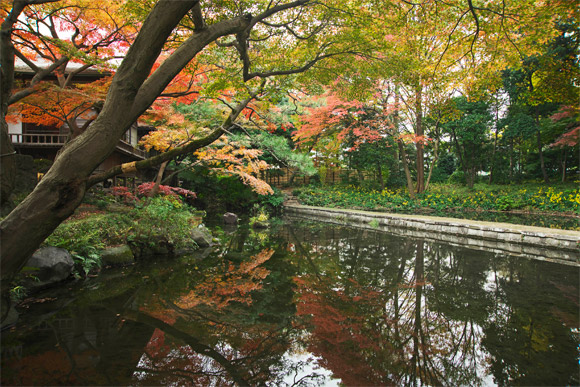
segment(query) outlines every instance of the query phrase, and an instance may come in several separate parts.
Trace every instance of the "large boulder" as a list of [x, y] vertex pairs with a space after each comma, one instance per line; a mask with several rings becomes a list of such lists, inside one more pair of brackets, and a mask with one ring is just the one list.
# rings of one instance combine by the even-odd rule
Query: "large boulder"
[[223, 215], [223, 220], [225, 224], [230, 225], [237, 225], [238, 221], [238, 217], [236, 214], [229, 212], [228, 212]]
[[203, 248], [208, 247], [212, 245], [212, 236], [208, 230], [204, 228], [198, 228], [200, 227], [193, 229], [190, 234], [193, 241], [201, 248]]
[[23, 274], [27, 277], [26, 282], [26, 286], [30, 288], [35, 288], [46, 287], [64, 280], [70, 277], [73, 271], [74, 262], [70, 253], [66, 250], [62, 248], [52, 247], [44, 247], [37, 250], [27, 262], [23, 270]]
[[133, 264], [135, 260], [133, 253], [131, 249], [128, 245], [122, 245], [120, 246], [107, 248], [100, 253], [103, 265], [114, 266], [122, 266], [129, 265]]

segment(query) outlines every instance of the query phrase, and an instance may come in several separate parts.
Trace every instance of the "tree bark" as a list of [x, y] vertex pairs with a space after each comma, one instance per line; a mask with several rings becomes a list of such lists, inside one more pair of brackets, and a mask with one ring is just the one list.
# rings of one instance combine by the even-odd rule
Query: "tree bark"
[[0, 205], [4, 205], [10, 201], [10, 197], [14, 188], [16, 168], [14, 155], [16, 154], [8, 133], [8, 127], [4, 115], [0, 119], [1, 132], [0, 130]]
[[9, 199], [14, 187], [15, 169], [14, 157], [11, 156], [15, 153], [8, 131], [8, 125], [6, 121], [6, 116], [9, 104], [10, 95], [12, 91], [14, 79], [14, 57], [15, 49], [12, 43], [12, 29], [22, 11], [26, 8], [27, 2], [16, 0], [10, 13], [2, 23], [0, 28], [0, 204], [5, 204]]
[[494, 168], [496, 160], [496, 155], [498, 139], [498, 135], [499, 107], [499, 101], [498, 103], [496, 99], [495, 131], [494, 136], [494, 142], [491, 161], [490, 164], [490, 171], [488, 184], [492, 184], [493, 180]]
[[156, 196], [159, 192], [160, 187], [164, 172], [165, 172], [166, 167], [169, 162], [169, 160], [161, 163], [160, 167], [155, 180], [155, 184], [154, 185], [149, 193], [149, 196], [152, 197]]
[[380, 162], [377, 162], [377, 170], [379, 182], [380, 183], [381, 191], [384, 190], [385, 186], [382, 170]]
[[0, 223], [0, 230], [2, 239], [0, 267], [3, 279], [9, 279], [20, 270], [28, 258], [62, 221], [72, 214], [81, 201], [87, 188], [90, 174], [114, 149], [119, 139], [133, 123], [150, 105], [184, 66], [206, 46], [220, 37], [243, 31], [249, 24], [248, 18], [241, 17], [217, 23], [187, 39], [154, 73], [149, 74], [167, 39], [185, 14], [196, 4], [196, 0], [181, 1], [161, 0], [155, 6], [146, 19], [140, 32], [114, 77], [101, 113], [85, 132], [65, 145], [52, 167], [28, 197]]
[[440, 140], [441, 139], [437, 138], [434, 148], [434, 156], [433, 161], [432, 161], [430, 166], [428, 175], [425, 186], [425, 192], [428, 191], [429, 186], [432, 175], [432, 173], [437, 164], [438, 158], [438, 149]]
[[415, 133], [418, 138], [416, 145], [417, 152], [416, 159], [417, 181], [416, 189], [417, 193], [421, 193], [425, 191], [424, 157], [424, 129], [422, 123], [423, 116], [422, 107], [422, 88], [420, 84], [416, 87], [415, 98], [416, 122], [415, 129]]
[[563, 184], [566, 180], [567, 161], [567, 148], [564, 148], [562, 153], [562, 172], [561, 181]]
[[404, 145], [401, 140], [398, 140], [397, 142], [404, 169], [405, 174], [406, 176], [407, 186], [411, 199], [415, 199], [416, 198], [415, 191], [413, 185], [413, 181], [408, 164], [406, 150], [405, 152]]
[[510, 150], [509, 159], [509, 179], [511, 183], [513, 180], [514, 160], [514, 155], [513, 138], [510, 138], [509, 145]]
[[[539, 118], [539, 112], [538, 107], [536, 104], [533, 109], [534, 115], [534, 121], [536, 126], [537, 140], [537, 144], [540, 162], [541, 170], [543, 178], [545, 184], [549, 184], [549, 180], [545, 166], [543, 153], [542, 146], [541, 134]], [[534, 88], [532, 78], [532, 72], [529, 75], [529, 89], [532, 94], [534, 92]]]
[[[399, 153], [403, 166], [405, 174], [410, 198], [414, 200], [416, 198], [415, 191], [413, 185], [413, 180], [410, 171], [408, 163], [407, 154], [405, 150], [403, 142], [400, 138], [395, 138], [398, 145]], [[398, 90], [396, 87], [395, 92], [395, 105], [394, 120], [395, 135], [398, 134], [399, 118], [398, 109], [399, 103], [399, 99]]]
[[544, 182], [544, 183], [548, 184], [549, 180], [545, 166], [545, 165], [543, 153], [542, 147], [543, 148], [540, 129], [539, 130], [539, 126], [538, 125], [537, 136], [537, 144], [539, 155], [541, 170]]

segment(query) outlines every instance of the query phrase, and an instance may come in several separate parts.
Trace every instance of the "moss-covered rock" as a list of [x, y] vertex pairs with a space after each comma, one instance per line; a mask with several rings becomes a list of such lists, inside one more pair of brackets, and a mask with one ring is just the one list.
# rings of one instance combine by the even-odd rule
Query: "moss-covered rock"
[[133, 253], [131, 249], [128, 245], [122, 245], [120, 246], [107, 248], [100, 253], [103, 265], [116, 266], [121, 266], [133, 264], [135, 260]]
[[212, 241], [212, 236], [210, 232], [205, 228], [204, 228], [199, 227], [192, 230], [191, 229], [190, 235], [192, 240], [201, 248], [209, 247], [213, 244]]

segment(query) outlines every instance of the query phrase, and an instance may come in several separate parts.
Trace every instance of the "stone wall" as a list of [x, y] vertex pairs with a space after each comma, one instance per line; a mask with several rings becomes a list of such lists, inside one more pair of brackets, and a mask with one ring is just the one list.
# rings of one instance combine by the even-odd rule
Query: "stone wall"
[[497, 223], [460, 219], [372, 212], [314, 207], [291, 204], [285, 204], [285, 213], [292, 216], [300, 216], [340, 224], [370, 228], [404, 236], [419, 238], [469, 247], [494, 252], [500, 254], [507, 254], [580, 266], [580, 232], [501, 223]]

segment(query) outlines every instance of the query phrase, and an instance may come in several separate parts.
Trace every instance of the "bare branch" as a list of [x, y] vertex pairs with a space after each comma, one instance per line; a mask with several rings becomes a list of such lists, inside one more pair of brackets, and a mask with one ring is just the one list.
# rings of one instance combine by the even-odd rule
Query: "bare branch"
[[[8, 101], [8, 105], [13, 104], [30, 95], [35, 92], [34, 87], [37, 84], [59, 67], [61, 66], [69, 60], [67, 57], [62, 57], [48, 67], [43, 69], [38, 67], [34, 65], [33, 69], [36, 73], [28, 87], [11, 95]], [[15, 51], [17, 56], [22, 59], [23, 55], [18, 51]]]
[[473, 41], [472, 39], [470, 50], [473, 62], [475, 59], [475, 55], [473, 51], [474, 46], [476, 42], [480, 32], [480, 26], [478, 16], [472, 2], [472, 0], [466, 0], [468, 1], [469, 9], [471, 12], [473, 16], [474, 20], [476, 24], [476, 32], [475, 30]]
[[[244, 63], [244, 73], [243, 75], [244, 81], [247, 81], [257, 77], [264, 78], [273, 76], [286, 75], [296, 74], [304, 72], [313, 67], [315, 64], [324, 59], [332, 58], [333, 57], [347, 54], [356, 55], [357, 53], [353, 51], [347, 50], [343, 51], [334, 53], [322, 54], [318, 53], [315, 58], [311, 60], [302, 66], [290, 69], [284, 70], [259, 71], [250, 73], [247, 66], [246, 68], [246, 63]], [[249, 64], [249, 60], [247, 60], [248, 66]]]

